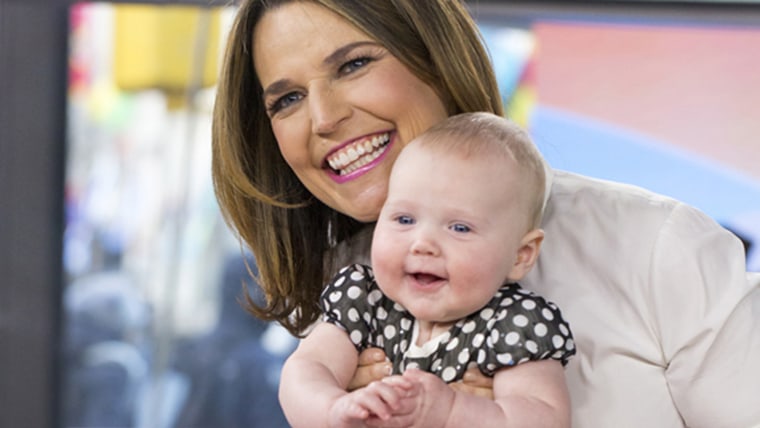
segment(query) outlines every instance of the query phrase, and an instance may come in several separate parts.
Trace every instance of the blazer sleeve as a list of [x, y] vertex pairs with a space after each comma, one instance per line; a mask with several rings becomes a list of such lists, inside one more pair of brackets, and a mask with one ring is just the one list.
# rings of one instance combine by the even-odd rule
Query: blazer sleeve
[[674, 401], [686, 425], [693, 428], [724, 427], [746, 428], [760, 426], [760, 274], [746, 272], [744, 249], [738, 238], [701, 212], [689, 206], [681, 204], [676, 206], [661, 229], [652, 254], [650, 280], [655, 327], [659, 332], [664, 359], [667, 363], [665, 374]]

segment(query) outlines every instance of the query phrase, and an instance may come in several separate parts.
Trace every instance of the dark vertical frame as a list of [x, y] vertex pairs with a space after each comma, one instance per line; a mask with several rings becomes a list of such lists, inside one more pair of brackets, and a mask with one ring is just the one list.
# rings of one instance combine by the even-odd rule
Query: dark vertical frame
[[[62, 276], [62, 239], [64, 224], [64, 175], [66, 147], [66, 99], [68, 35], [68, 9], [75, 0], [0, 0], [0, 427], [49, 428], [58, 427], [59, 339], [61, 330], [60, 301], [65, 280]], [[134, 3], [163, 4], [191, 4], [206, 6], [234, 4], [236, 1], [202, 0], [138, 0]], [[127, 3], [122, 0], [113, 3]]]
[[56, 416], [56, 362], [62, 263], [63, 185], [65, 122], [66, 7], [62, 2], [55, 3], [39, 0], [0, 0], [0, 410], [0, 427], [52, 427]]

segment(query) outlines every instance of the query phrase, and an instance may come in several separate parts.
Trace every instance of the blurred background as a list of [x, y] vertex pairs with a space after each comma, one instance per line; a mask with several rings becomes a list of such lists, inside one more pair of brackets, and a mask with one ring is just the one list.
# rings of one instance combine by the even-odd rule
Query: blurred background
[[[260, 297], [248, 271], [255, 272], [255, 260], [238, 244], [220, 217], [210, 182], [210, 124], [219, 60], [235, 7], [232, 2], [86, 2], [27, 0], [0, 0], [0, 319], [0, 427], [133, 427], [148, 428], [287, 427], [276, 399], [279, 369], [296, 342], [281, 327], [248, 316], [238, 302], [243, 290]], [[749, 270], [760, 270], [760, 75], [760, 5], [755, 2], [562, 1], [469, 1], [494, 61], [507, 114], [529, 129], [551, 166], [640, 185], [694, 204], [744, 240]]]

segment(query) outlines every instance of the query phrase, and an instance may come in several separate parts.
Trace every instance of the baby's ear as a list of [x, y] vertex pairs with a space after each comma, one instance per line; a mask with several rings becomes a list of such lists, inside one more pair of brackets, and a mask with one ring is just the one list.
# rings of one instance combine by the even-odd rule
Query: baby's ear
[[517, 281], [523, 278], [533, 267], [537, 260], [544, 237], [544, 231], [541, 229], [534, 229], [526, 233], [523, 237], [513, 266], [508, 277], [512, 281]]

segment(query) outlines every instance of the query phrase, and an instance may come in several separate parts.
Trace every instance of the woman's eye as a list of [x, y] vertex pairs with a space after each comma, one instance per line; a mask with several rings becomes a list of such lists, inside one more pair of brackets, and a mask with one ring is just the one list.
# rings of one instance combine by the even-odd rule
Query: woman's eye
[[451, 226], [451, 230], [458, 233], [466, 233], [471, 231], [470, 227], [464, 224], [455, 224]]
[[303, 99], [303, 95], [299, 93], [295, 92], [291, 92], [279, 98], [272, 102], [267, 105], [267, 113], [271, 116], [282, 110]]
[[396, 218], [397, 223], [398, 223], [402, 225], [409, 225], [414, 224], [414, 220], [412, 217], [403, 215]]
[[361, 57], [348, 61], [341, 66], [339, 70], [339, 75], [346, 75], [351, 73], [367, 65], [372, 59], [368, 57]]

